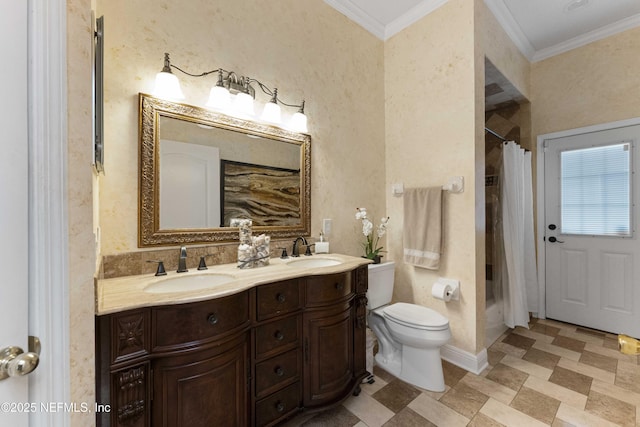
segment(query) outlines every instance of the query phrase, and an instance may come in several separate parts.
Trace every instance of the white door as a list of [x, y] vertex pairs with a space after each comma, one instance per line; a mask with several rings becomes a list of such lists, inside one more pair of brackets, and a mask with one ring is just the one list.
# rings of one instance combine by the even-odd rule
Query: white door
[[640, 184], [634, 170], [639, 164], [640, 142], [640, 126], [636, 125], [546, 140], [544, 156], [545, 172], [545, 220], [546, 308], [547, 317], [600, 330], [640, 337], [640, 276], [638, 264], [640, 255], [640, 242], [637, 235], [638, 213], [636, 205], [640, 199]]
[[178, 229], [211, 228], [221, 227], [220, 194], [220, 157], [218, 148], [207, 146], [163, 139], [160, 143], [160, 229]]
[[[27, 351], [28, 329], [28, 137], [27, 108], [27, 1], [2, 1], [0, 16], [0, 56], [4, 65], [0, 69], [0, 81], [4, 82], [0, 102], [1, 153], [0, 160], [0, 254], [2, 274], [0, 280], [0, 311], [3, 324], [0, 330], [0, 352], [6, 347], [17, 346]], [[28, 412], [21, 405], [28, 401], [28, 377], [10, 377], [0, 381], [0, 425], [22, 427], [28, 424]]]

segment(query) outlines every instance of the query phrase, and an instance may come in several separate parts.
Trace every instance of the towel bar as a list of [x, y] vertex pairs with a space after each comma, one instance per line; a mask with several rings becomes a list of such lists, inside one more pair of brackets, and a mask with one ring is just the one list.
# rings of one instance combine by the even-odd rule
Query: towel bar
[[[454, 176], [449, 178], [447, 184], [443, 185], [442, 189], [451, 193], [462, 193], [464, 190], [464, 176]], [[404, 192], [404, 183], [394, 183], [391, 187], [391, 192], [393, 196], [400, 197]]]

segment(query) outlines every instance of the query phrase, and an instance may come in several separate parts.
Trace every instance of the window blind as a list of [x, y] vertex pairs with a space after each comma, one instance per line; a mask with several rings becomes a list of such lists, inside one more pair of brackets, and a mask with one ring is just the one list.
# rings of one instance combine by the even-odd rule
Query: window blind
[[566, 234], [618, 236], [631, 236], [630, 213], [631, 147], [629, 143], [618, 143], [605, 146], [565, 151], [561, 153], [561, 233]]

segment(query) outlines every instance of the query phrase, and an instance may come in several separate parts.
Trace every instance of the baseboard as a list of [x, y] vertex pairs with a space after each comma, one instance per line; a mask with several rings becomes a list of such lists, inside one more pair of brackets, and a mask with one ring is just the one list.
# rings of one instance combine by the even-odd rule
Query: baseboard
[[475, 355], [448, 344], [445, 344], [441, 349], [441, 358], [451, 363], [477, 375], [479, 375], [482, 371], [488, 367], [488, 358], [486, 349], [484, 348], [477, 354]]

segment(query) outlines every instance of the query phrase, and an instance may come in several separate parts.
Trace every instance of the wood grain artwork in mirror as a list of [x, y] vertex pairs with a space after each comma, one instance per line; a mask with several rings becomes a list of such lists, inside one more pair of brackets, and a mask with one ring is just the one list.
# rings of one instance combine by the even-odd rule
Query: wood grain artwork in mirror
[[139, 94], [140, 132], [139, 201], [139, 247], [238, 241], [238, 229], [230, 226], [233, 219], [252, 219], [254, 233], [265, 233], [276, 239], [310, 234], [310, 136], [257, 122], [229, 116], [199, 107], [162, 100], [145, 94]]

